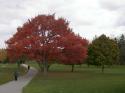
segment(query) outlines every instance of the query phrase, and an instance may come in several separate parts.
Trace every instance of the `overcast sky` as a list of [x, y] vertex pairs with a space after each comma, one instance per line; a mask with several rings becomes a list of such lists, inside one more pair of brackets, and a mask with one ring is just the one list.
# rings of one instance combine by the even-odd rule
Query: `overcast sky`
[[56, 16], [59, 17], [63, 17], [67, 19], [70, 23], [70, 27], [74, 29], [72, 30], [76, 33], [79, 33], [81, 36], [86, 38], [90, 40], [92, 40], [95, 35], [100, 36], [98, 35], [105, 34], [109, 36], [117, 36], [125, 32], [125, 0], [0, 0], [0, 48], [4, 48], [5, 46], [4, 42], [10, 38], [15, 32], [16, 34], [16, 29], [19, 25], [20, 26], [30, 18], [38, 15], [39, 14], [51, 14], [56, 13]]

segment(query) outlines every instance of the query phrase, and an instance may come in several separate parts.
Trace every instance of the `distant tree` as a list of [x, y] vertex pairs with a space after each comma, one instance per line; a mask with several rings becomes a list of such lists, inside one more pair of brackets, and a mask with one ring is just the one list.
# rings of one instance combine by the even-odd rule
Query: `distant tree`
[[6, 49], [0, 49], [0, 62], [4, 62], [7, 58], [7, 54]]
[[117, 39], [118, 44], [120, 52], [120, 58], [119, 63], [122, 64], [120, 65], [125, 64], [125, 36], [123, 34], [120, 36], [121, 37]]
[[87, 64], [91, 64], [95, 65], [103, 67], [102, 68], [102, 72], [104, 71], [105, 65], [110, 65], [108, 66], [115, 64], [113, 63], [117, 63], [119, 58], [119, 49], [116, 41], [112, 39], [109, 39], [111, 38], [104, 36], [106, 35], [101, 35], [101, 36], [92, 41], [93, 42], [89, 45], [88, 52], [88, 57], [87, 62], [90, 62]]
[[[59, 62], [60, 60], [60, 55], [62, 55], [62, 51], [63, 51], [68, 48], [69, 48], [69, 44], [71, 46], [68, 38], [69, 38], [68, 36], [75, 38], [78, 38], [77, 37], [72, 31], [69, 27], [69, 22], [62, 18], [55, 18], [55, 16], [53, 15], [38, 15], [38, 16], [32, 19], [27, 21], [21, 28], [20, 26], [17, 30], [17, 33], [11, 38], [6, 42], [8, 46], [7, 48], [7, 52], [10, 60], [20, 59], [22, 56], [23, 55], [24, 55], [30, 59], [32, 60], [36, 60], [42, 70], [42, 68], [43, 66], [44, 74], [46, 74], [48, 69], [48, 65], [51, 64], [56, 61]], [[81, 43], [77, 45], [80, 46], [82, 46]], [[76, 42], [76, 40], [74, 39], [75, 41], [73, 42]], [[76, 52], [77, 54], [77, 51], [75, 50]], [[77, 49], [79, 48], [78, 46]], [[81, 42], [80, 40], [79, 42]], [[74, 43], [76, 44], [78, 43]], [[80, 48], [81, 50], [81, 47]]]

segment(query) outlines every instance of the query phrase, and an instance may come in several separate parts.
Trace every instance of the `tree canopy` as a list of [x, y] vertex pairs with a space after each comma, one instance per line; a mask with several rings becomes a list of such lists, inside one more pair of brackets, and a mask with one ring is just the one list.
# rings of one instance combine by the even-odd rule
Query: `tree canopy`
[[0, 62], [2, 62], [6, 60], [7, 58], [7, 54], [6, 49], [0, 49]]
[[118, 44], [120, 52], [120, 58], [119, 63], [122, 64], [120, 65], [125, 64], [125, 36], [123, 34], [120, 36], [121, 37], [117, 39]]
[[116, 41], [112, 39], [109, 39], [111, 38], [104, 36], [106, 35], [102, 35], [99, 37], [94, 39], [90, 45], [89, 44], [88, 55], [88, 64], [94, 64], [92, 65], [102, 66], [102, 72], [104, 69], [104, 65], [111, 65], [117, 62], [118, 62], [119, 56], [119, 49]]
[[17, 29], [17, 33], [12, 36], [14, 37], [11, 38], [6, 42], [8, 46], [7, 49], [8, 56], [11, 61], [21, 58], [22, 56], [26, 56], [30, 59], [32, 60], [36, 60], [39, 64], [39, 65], [43, 65], [44, 69], [44, 73], [48, 72], [47, 71], [48, 64], [52, 64], [55, 61], [66, 64], [75, 64], [80, 63], [86, 58], [87, 54], [87, 48], [88, 42], [87, 40], [82, 38], [78, 35], [74, 34], [72, 30], [69, 26], [69, 22], [63, 18], [55, 18], [55, 15], [39, 15], [29, 20], [25, 23], [24, 23], [22, 27], [18, 27]]

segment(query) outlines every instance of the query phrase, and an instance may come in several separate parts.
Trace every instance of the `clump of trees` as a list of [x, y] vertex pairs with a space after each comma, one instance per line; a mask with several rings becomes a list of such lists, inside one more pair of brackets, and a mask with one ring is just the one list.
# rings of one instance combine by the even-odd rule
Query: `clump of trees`
[[39, 15], [29, 20], [25, 23], [24, 23], [22, 27], [18, 27], [17, 30], [16, 34], [14, 34], [12, 38], [11, 38], [5, 43], [8, 45], [7, 48], [7, 53], [10, 61], [18, 60], [19, 59], [23, 57], [21, 56], [25, 56], [29, 59], [32, 60], [36, 60], [39, 65], [41, 68], [41, 70], [43, 66], [44, 74], [48, 73], [47, 72], [47, 70], [50, 64], [52, 64], [55, 62], [61, 63], [64, 64], [72, 65], [72, 71], [75, 64], [81, 64], [83, 61], [87, 56], [87, 51], [88, 41], [78, 35], [74, 34], [72, 30], [69, 26], [69, 22], [63, 18], [55, 18], [55, 15]]
[[119, 60], [119, 64], [121, 65], [125, 65], [125, 36], [123, 34], [118, 38], [115, 40], [117, 41], [120, 52], [119, 57], [120, 57]]
[[0, 49], [0, 63], [5, 63], [9, 60], [7, 60], [8, 58], [7, 57], [7, 53], [6, 49]]
[[105, 66], [105, 65], [109, 65], [108, 66], [118, 63], [119, 57], [119, 48], [116, 41], [113, 39], [108, 38], [110, 37], [106, 37], [106, 35], [102, 35], [99, 37], [95, 38], [89, 46], [88, 51], [88, 56], [87, 63], [88, 65], [93, 64], [91, 65], [101, 66], [102, 70], [103, 73]]

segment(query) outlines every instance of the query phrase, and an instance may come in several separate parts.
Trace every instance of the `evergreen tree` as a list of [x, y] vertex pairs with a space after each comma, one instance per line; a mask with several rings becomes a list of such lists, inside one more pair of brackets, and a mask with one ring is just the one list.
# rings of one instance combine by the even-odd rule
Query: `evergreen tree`
[[121, 65], [124, 64], [125, 64], [125, 36], [122, 34], [118, 40], [118, 44], [120, 52], [120, 60], [119, 61]]

